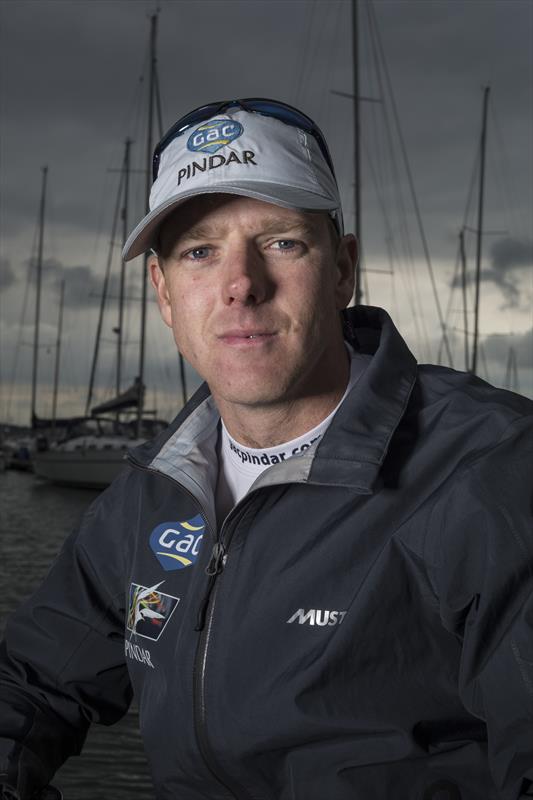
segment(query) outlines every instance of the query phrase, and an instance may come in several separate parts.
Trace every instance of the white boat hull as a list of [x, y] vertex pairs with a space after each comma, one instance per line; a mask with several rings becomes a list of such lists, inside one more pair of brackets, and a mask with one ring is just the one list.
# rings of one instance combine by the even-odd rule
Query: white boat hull
[[125, 450], [121, 449], [113, 450], [102, 450], [80, 449], [72, 451], [50, 450], [43, 452], [34, 455], [34, 471], [37, 476], [58, 484], [64, 485], [100, 489], [109, 485], [125, 466]]

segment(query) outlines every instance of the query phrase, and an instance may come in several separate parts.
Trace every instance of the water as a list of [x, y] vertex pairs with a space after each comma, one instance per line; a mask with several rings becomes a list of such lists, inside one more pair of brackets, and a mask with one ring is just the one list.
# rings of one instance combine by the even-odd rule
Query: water
[[[56, 487], [39, 481], [31, 474], [13, 471], [0, 472], [0, 634], [4, 629], [7, 616], [25, 599], [46, 574], [49, 566], [67, 535], [76, 527], [84, 511], [96, 496], [97, 492]], [[138, 717], [136, 709], [132, 708], [123, 720], [109, 728], [99, 725], [92, 726], [81, 756], [69, 760], [56, 775], [54, 784], [61, 788], [66, 800], [141, 800], [153, 800], [154, 794], [138, 729]]]

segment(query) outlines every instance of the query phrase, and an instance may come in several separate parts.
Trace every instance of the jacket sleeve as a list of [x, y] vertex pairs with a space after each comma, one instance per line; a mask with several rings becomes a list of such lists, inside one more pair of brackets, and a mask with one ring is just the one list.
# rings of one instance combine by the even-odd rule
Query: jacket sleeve
[[121, 478], [92, 504], [79, 531], [67, 540], [42, 585], [8, 622], [5, 639], [0, 646], [0, 774], [7, 775], [7, 782], [18, 790], [23, 800], [47, 784], [68, 756], [80, 753], [90, 722], [114, 723], [127, 711], [132, 694], [124, 656], [124, 568], [127, 539], [125, 530], [126, 478]]
[[517, 800], [533, 796], [533, 432], [531, 419], [510, 426], [499, 443], [456, 474], [453, 488], [441, 506], [437, 508], [439, 535], [436, 549], [435, 578], [443, 625], [462, 640], [462, 654], [458, 688], [465, 707], [487, 725], [489, 763], [493, 780], [503, 800]]

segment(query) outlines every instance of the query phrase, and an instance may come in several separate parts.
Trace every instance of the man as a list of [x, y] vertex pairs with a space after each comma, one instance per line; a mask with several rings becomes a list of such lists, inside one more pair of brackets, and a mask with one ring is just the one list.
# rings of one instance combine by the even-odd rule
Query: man
[[81, 748], [89, 722], [114, 723], [125, 711], [135, 692], [158, 800], [390, 800], [514, 800], [533, 796], [533, 639], [531, 498], [532, 402], [446, 368], [418, 366], [386, 313], [373, 307], [344, 310], [352, 296], [356, 243], [344, 230], [337, 186], [327, 147], [317, 126], [300, 112], [275, 101], [256, 99], [209, 104], [180, 119], [156, 149], [151, 209], [125, 244], [127, 260], [152, 247], [150, 273], [162, 316], [182, 353], [207, 381], [162, 436], [129, 454], [129, 467], [90, 509], [79, 533], [67, 541], [47, 580], [9, 625], [1, 663], [0, 744], [6, 780], [24, 800], [49, 782], [64, 759]]

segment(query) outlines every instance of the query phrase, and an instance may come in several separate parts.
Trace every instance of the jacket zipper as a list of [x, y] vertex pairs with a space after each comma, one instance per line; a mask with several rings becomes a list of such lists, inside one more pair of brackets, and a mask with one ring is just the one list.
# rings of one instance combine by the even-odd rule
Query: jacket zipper
[[205, 570], [209, 580], [198, 615], [196, 628], [200, 633], [195, 661], [193, 681], [194, 707], [194, 716], [198, 743], [206, 764], [213, 775], [233, 796], [237, 800], [253, 800], [244, 788], [236, 785], [228, 774], [216, 765], [216, 757], [211, 747], [207, 733], [205, 689], [208, 651], [212, 634], [216, 601], [220, 584], [218, 578], [224, 570], [228, 556], [227, 553], [233, 532], [226, 538], [226, 544], [221, 538], [216, 538], [210, 561]]
[[219, 584], [215, 584], [210, 598], [204, 627], [200, 633], [196, 656], [193, 680], [194, 712], [196, 735], [200, 751], [209, 770], [213, 776], [231, 795], [236, 800], [252, 800], [249, 794], [242, 788], [235, 785], [230, 777], [216, 763], [216, 757], [212, 750], [207, 733], [205, 690], [205, 683], [208, 649], [212, 632], [214, 612]]
[[221, 541], [215, 539], [215, 543], [213, 549], [210, 561], [204, 572], [209, 576], [208, 583], [198, 610], [197, 621], [195, 628], [196, 631], [201, 631], [205, 628], [206, 615], [210, 597], [214, 587], [217, 576], [223, 569], [225, 565], [227, 557], [224, 547]]
[[[216, 758], [208, 741], [205, 704], [205, 677], [208, 649], [213, 622], [215, 604], [218, 591], [217, 577], [223, 571], [227, 558], [226, 550], [221, 540], [215, 535], [211, 557], [205, 571], [208, 576], [208, 583], [199, 608], [195, 630], [200, 632], [194, 663], [193, 682], [193, 703], [195, 732], [200, 751], [208, 770], [218, 783], [231, 793], [234, 800], [253, 800], [244, 789], [235, 787], [231, 778], [216, 765]], [[197, 498], [185, 487], [170, 476], [144, 466], [129, 457], [129, 463], [141, 470], [166, 478], [192, 499], [206, 520], [207, 529], [207, 516]]]

